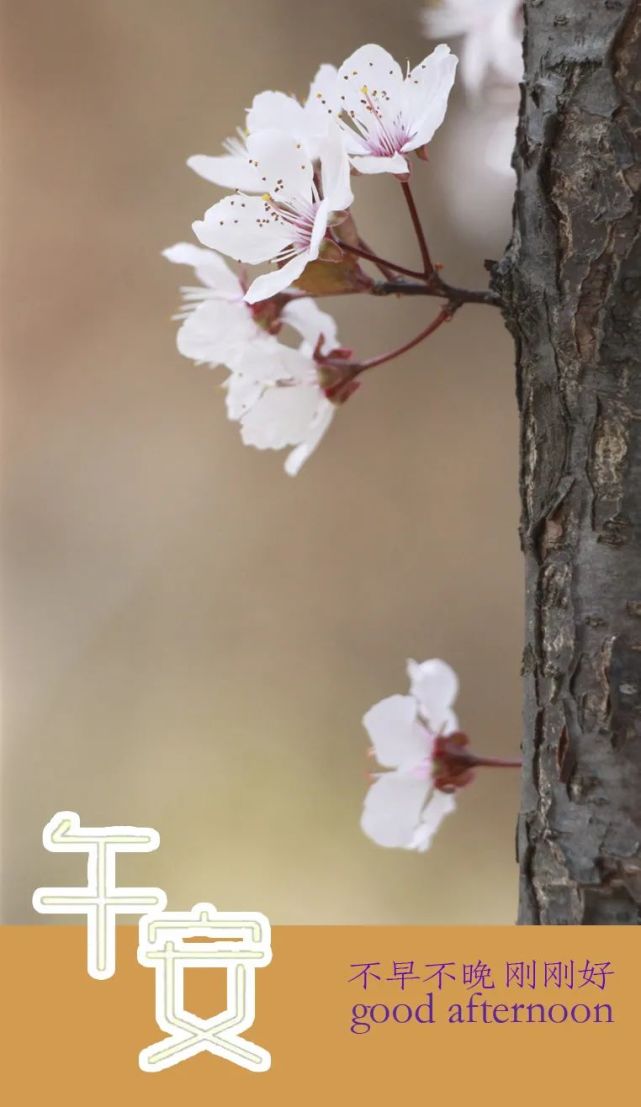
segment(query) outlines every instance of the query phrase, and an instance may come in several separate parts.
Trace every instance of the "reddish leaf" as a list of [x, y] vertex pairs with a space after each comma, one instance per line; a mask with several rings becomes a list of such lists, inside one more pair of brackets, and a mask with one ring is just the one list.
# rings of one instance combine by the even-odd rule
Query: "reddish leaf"
[[373, 282], [370, 278], [361, 268], [357, 259], [353, 256], [344, 251], [339, 261], [332, 261], [319, 259], [308, 264], [300, 278], [293, 285], [313, 296], [317, 296], [366, 291], [371, 287]]

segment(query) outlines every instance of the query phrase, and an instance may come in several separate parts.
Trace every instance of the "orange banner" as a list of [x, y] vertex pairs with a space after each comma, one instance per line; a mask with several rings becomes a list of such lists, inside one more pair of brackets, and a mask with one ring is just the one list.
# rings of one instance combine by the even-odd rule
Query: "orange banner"
[[[136, 961], [137, 928], [118, 927], [116, 974], [111, 980], [92, 980], [86, 973], [86, 930], [80, 926], [0, 927], [3, 989], [3, 1083], [13, 1103], [76, 1107], [135, 1104], [179, 1107], [213, 1101], [232, 1105], [385, 1104], [404, 1098], [408, 1103], [443, 1102], [453, 1105], [490, 1101], [498, 1106], [580, 1103], [585, 1107], [608, 1101], [617, 1088], [636, 1086], [637, 1011], [641, 970], [641, 939], [636, 928], [569, 928], [275, 927], [272, 933], [273, 962], [256, 973], [256, 1018], [243, 1037], [271, 1051], [271, 1070], [255, 1074], [205, 1051], [157, 1074], [139, 1070], [138, 1052], [165, 1037], [155, 1022], [155, 974]], [[205, 1018], [225, 1009], [225, 972], [209, 968], [185, 970], [185, 1008]]]

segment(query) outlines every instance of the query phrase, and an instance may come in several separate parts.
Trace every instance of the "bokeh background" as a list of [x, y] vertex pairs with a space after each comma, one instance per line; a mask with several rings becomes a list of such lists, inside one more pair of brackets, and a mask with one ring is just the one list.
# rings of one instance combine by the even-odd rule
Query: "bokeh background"
[[[219, 374], [185, 361], [176, 353], [173, 314], [186, 273], [161, 259], [161, 248], [181, 239], [219, 193], [184, 167], [191, 153], [215, 153], [240, 122], [254, 92], [271, 87], [303, 94], [320, 61], [339, 62], [363, 41], [380, 41], [401, 59], [427, 53], [414, 0], [64, 0], [10, 0], [2, 4], [2, 245], [4, 581], [3, 904], [6, 922], [36, 922], [30, 899], [36, 885], [79, 880], [84, 862], [43, 852], [41, 827], [57, 809], [77, 810], [86, 824], [130, 823], [155, 826], [162, 836], [158, 854], [122, 860], [121, 880], [165, 886], [172, 908], [208, 898], [224, 909], [261, 908], [277, 923], [510, 923], [515, 913], [514, 829], [518, 774], [488, 772], [466, 793], [427, 855], [378, 849], [358, 829], [369, 764], [361, 715], [376, 699], [406, 688], [404, 658], [446, 657], [460, 672], [460, 718], [480, 751], [515, 755], [520, 735], [521, 569], [517, 538], [517, 444], [511, 344], [494, 309], [469, 306], [425, 346], [375, 373], [341, 412], [321, 449], [294, 481], [282, 472], [283, 456], [246, 449], [224, 413]], [[509, 234], [511, 183], [484, 165], [480, 119], [460, 91], [415, 183], [433, 251], [453, 283], [484, 283], [483, 258], [500, 256]], [[363, 299], [337, 305], [342, 340], [367, 357], [398, 343], [399, 334], [420, 329], [434, 305]], [[361, 230], [384, 254], [415, 261], [416, 248], [392, 179], [357, 182]]]

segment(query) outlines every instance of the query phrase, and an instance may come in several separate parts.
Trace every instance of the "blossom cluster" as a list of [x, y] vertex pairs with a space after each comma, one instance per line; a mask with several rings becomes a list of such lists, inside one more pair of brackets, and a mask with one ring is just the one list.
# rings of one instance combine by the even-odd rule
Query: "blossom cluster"
[[379, 845], [426, 851], [442, 820], [456, 808], [452, 789], [436, 788], [435, 765], [438, 737], [457, 733], [458, 721], [452, 707], [458, 693], [458, 679], [452, 668], [442, 660], [432, 659], [419, 664], [411, 659], [406, 665], [411, 687], [407, 695], [394, 694], [374, 705], [364, 716], [363, 723], [372, 743], [372, 751], [379, 765], [389, 771], [376, 774], [365, 800], [361, 824], [365, 833]]
[[[348, 248], [337, 233], [343, 225], [353, 225], [351, 176], [388, 173], [405, 182], [410, 177], [412, 153], [424, 157], [426, 148], [444, 117], [458, 62], [447, 45], [439, 45], [418, 66], [404, 70], [381, 46], [365, 45], [338, 66], [321, 65], [303, 103], [280, 91], [264, 91], [255, 96], [237, 136], [226, 141], [224, 154], [190, 156], [188, 166], [211, 183], [230, 191], [192, 225], [201, 247], [183, 242], [164, 252], [170, 261], [192, 266], [201, 285], [186, 288], [177, 345], [184, 356], [213, 367], [222, 365], [230, 372], [225, 382], [228, 417], [239, 422], [243, 441], [261, 449], [293, 448], [284, 467], [295, 475], [329, 428], [335, 409], [352, 391], [339, 386], [327, 365], [350, 355], [339, 346], [336, 324], [327, 313], [319, 310], [299, 282], [310, 265], [336, 266]], [[352, 292], [373, 282], [351, 269]], [[221, 255], [241, 266], [235, 272]], [[270, 267], [255, 274], [248, 267]]]
[[[440, 44], [417, 66], [404, 70], [384, 48], [370, 43], [358, 49], [339, 66], [321, 64], [303, 102], [280, 91], [263, 91], [255, 96], [235, 137], [226, 140], [223, 154], [191, 156], [187, 165], [208, 182], [227, 191], [192, 226], [198, 242], [180, 242], [163, 252], [171, 263], [192, 267], [197, 283], [184, 287], [177, 343], [180, 353], [197, 363], [228, 370], [223, 383], [228, 417], [239, 424], [243, 443], [262, 449], [288, 450], [285, 472], [295, 476], [325, 435], [338, 407], [356, 390], [362, 372], [402, 354], [429, 336], [466, 302], [497, 303], [491, 291], [471, 292], [448, 285], [433, 262], [409, 181], [417, 159], [427, 161], [427, 147], [444, 119], [458, 63], [448, 45]], [[377, 845], [421, 851], [428, 849], [442, 820], [455, 809], [454, 793], [472, 780], [477, 765], [509, 767], [516, 763], [473, 756], [453, 710], [459, 678], [443, 660], [408, 661], [409, 694], [389, 696], [370, 709], [363, 718], [381, 772], [375, 773], [364, 804], [361, 828]], [[465, 86], [475, 94], [490, 81], [515, 86], [520, 72], [520, 45], [516, 29], [521, 0], [446, 0], [426, 18], [427, 31], [463, 38], [462, 70]], [[421, 294], [445, 299], [439, 313], [421, 332], [390, 352], [359, 362], [339, 341], [335, 320], [314, 301], [321, 296], [360, 292]], [[377, 256], [360, 236], [354, 214], [353, 177], [387, 173], [399, 181], [420, 250], [422, 269], [414, 270]], [[377, 285], [360, 263], [372, 264], [385, 279]]]

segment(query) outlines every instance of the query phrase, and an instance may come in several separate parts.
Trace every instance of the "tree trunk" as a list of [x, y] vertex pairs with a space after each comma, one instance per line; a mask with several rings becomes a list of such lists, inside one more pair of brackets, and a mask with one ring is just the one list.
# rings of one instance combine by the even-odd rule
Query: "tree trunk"
[[526, 0], [525, 72], [516, 155], [518, 182], [512, 243], [492, 277], [517, 346], [517, 391], [521, 422], [520, 456], [521, 534], [526, 566], [526, 631], [524, 657], [524, 783], [517, 841], [521, 877], [520, 924], [639, 924], [641, 912], [641, 0]]

